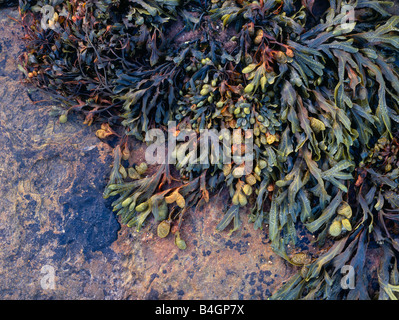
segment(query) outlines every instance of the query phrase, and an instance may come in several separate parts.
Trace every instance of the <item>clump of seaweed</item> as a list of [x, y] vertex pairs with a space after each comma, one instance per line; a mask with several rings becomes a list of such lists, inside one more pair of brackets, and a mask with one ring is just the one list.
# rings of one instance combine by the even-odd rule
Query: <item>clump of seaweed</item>
[[[60, 114], [60, 122], [66, 122], [68, 112], [79, 111], [85, 115], [85, 123], [102, 122], [101, 128], [96, 134], [102, 140], [117, 136], [118, 143], [114, 150], [114, 162], [103, 197], [116, 197], [112, 205], [122, 224], [140, 230], [150, 215], [159, 223], [157, 233], [161, 239], [173, 234], [175, 243], [181, 249], [185, 249], [183, 217], [191, 208], [200, 207], [222, 188], [228, 189], [231, 205], [215, 229], [222, 231], [232, 224], [231, 233], [240, 227], [246, 207], [250, 207], [248, 219], [258, 230], [268, 226], [268, 234], [274, 251], [293, 264], [301, 267], [301, 271], [273, 295], [273, 299], [355, 299], [374, 298], [368, 289], [366, 261], [368, 249], [376, 247], [382, 252], [378, 274], [379, 291], [374, 293], [381, 299], [396, 299], [399, 289], [397, 263], [398, 250], [397, 230], [399, 201], [398, 186], [398, 162], [399, 80], [398, 75], [399, 17], [390, 15], [384, 7], [392, 4], [385, 1], [331, 1], [268, 0], [264, 1], [220, 0], [112, 0], [82, 1], [45, 0], [21, 2], [20, 8], [27, 49], [19, 64], [29, 82], [54, 93], [65, 108]], [[169, 163], [156, 166], [135, 163], [131, 145], [133, 139], [143, 140], [151, 127], [172, 131], [178, 140], [172, 152], [178, 160], [174, 168], [178, 175], [173, 177]], [[201, 150], [201, 141], [197, 134], [185, 141], [183, 132], [188, 129], [196, 133], [212, 128], [233, 138], [232, 155], [245, 149], [245, 139], [253, 139], [251, 172], [245, 171], [240, 161], [223, 162], [224, 135], [218, 136], [216, 147], [221, 152], [207, 153], [201, 163], [193, 163], [189, 158]], [[286, 246], [297, 244], [296, 226], [300, 223], [315, 236], [315, 243], [326, 251], [313, 261], [301, 253], [290, 257]], [[357, 275], [355, 288], [348, 291], [341, 286], [343, 265], [352, 265]], [[241, 133], [233, 137], [233, 130], [241, 129]], [[166, 129], [171, 120], [177, 125]]]

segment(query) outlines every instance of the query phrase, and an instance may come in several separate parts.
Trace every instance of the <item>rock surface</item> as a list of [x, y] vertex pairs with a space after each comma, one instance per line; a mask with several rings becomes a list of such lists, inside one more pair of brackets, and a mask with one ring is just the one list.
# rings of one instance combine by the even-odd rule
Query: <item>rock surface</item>
[[57, 118], [49, 115], [53, 103], [50, 97], [24, 85], [21, 73], [18, 69], [18, 57], [23, 50], [23, 32], [20, 25], [9, 17], [18, 18], [18, 12], [14, 9], [2, 9], [0, 13], [0, 144], [2, 148], [0, 155], [0, 274], [0, 299], [265, 299], [296, 271], [272, 252], [265, 230], [254, 230], [253, 225], [244, 223], [242, 228], [231, 235], [226, 232], [217, 232], [215, 228], [225, 209], [223, 199], [213, 199], [207, 206], [188, 215], [181, 232], [189, 247], [181, 252], [173, 243], [172, 236], [161, 240], [156, 235], [156, 226], [151, 220], [140, 233], [119, 224], [111, 209], [110, 200], [103, 200], [102, 195], [112, 163], [112, 150], [95, 136], [96, 125], [87, 128], [80, 115], [68, 115], [68, 123], [60, 124]]

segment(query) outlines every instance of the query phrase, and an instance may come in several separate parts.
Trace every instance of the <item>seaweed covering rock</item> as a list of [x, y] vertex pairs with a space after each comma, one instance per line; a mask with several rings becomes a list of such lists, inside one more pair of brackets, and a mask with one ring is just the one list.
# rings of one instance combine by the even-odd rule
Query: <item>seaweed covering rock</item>
[[[398, 192], [397, 143], [399, 103], [398, 52], [399, 47], [398, 16], [391, 16], [386, 10], [387, 2], [358, 0], [346, 3], [332, 1], [306, 2], [292, 0], [242, 1], [177, 1], [171, 0], [93, 1], [82, 2], [54, 0], [23, 3], [20, 9], [26, 35], [27, 51], [21, 58], [21, 69], [29, 81], [56, 94], [66, 109], [59, 111], [61, 123], [67, 121], [68, 112], [79, 111], [84, 114], [86, 123], [102, 122], [96, 136], [114, 144], [114, 163], [103, 197], [115, 197], [112, 206], [123, 224], [140, 230], [151, 216], [162, 225], [160, 235], [166, 242], [170, 233], [179, 249], [186, 249], [184, 219], [190, 208], [199, 208], [224, 187], [230, 196], [230, 205], [215, 228], [221, 232], [232, 224], [231, 232], [239, 230], [247, 205], [252, 209], [247, 218], [257, 230], [266, 226], [274, 251], [290, 262], [303, 268], [273, 298], [364, 299], [376, 294], [381, 298], [397, 298], [398, 284], [397, 255], [398, 251], [397, 228]], [[155, 128], [176, 137], [178, 143], [167, 147], [176, 160], [173, 166], [168, 162], [150, 166], [137, 163], [132, 139], [146, 140], [151, 147], [148, 131]], [[291, 258], [287, 248], [298, 243], [297, 227], [300, 223], [314, 235], [317, 244], [325, 247], [325, 252], [315, 260]], [[383, 258], [377, 271], [379, 288], [376, 292], [366, 290], [366, 253], [374, 246], [378, 247]], [[349, 292], [343, 290], [339, 269], [345, 265], [353, 266], [358, 277], [355, 288]], [[216, 131], [212, 152], [200, 152], [207, 143], [199, 133], [208, 129]], [[251, 164], [248, 168], [238, 157], [244, 152], [249, 154]], [[227, 162], [224, 157], [226, 149], [233, 157]], [[201, 162], [193, 161], [199, 152]]]

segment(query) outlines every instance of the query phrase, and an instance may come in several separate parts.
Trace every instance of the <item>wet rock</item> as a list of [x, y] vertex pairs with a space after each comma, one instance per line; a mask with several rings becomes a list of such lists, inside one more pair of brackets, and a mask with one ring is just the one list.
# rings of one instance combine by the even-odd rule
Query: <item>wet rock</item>
[[[23, 48], [21, 27], [7, 16], [18, 18], [16, 10], [2, 10], [0, 16], [0, 66], [0, 144], [2, 148], [0, 155], [0, 241], [2, 248], [0, 255], [1, 290], [0, 298], [36, 299], [61, 298], [105, 297], [114, 288], [103, 284], [107, 274], [103, 272], [106, 265], [96, 266], [101, 261], [118, 261], [117, 256], [109, 248], [116, 239], [120, 225], [112, 214], [108, 203], [103, 200], [102, 194], [111, 161], [110, 148], [94, 136], [93, 129], [82, 124], [82, 118], [72, 114], [71, 121], [61, 125], [58, 119], [49, 115], [52, 103], [49, 96], [39, 93], [21, 83], [22, 77], [21, 72], [17, 69], [18, 57]], [[48, 270], [45, 266], [51, 267], [55, 271], [56, 289], [44, 291], [40, 281]], [[36, 101], [44, 101], [37, 103], [32, 101], [31, 96]], [[91, 268], [99, 268], [98, 273]], [[74, 278], [79, 281], [73, 285]]]

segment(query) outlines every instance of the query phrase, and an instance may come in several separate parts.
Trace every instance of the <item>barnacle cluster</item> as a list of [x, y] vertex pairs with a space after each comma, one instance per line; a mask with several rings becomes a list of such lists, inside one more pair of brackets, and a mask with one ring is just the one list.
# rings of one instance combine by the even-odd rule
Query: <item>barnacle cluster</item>
[[[117, 138], [118, 143], [114, 150], [114, 162], [103, 197], [116, 197], [112, 205], [122, 223], [139, 230], [151, 215], [159, 224], [157, 231], [160, 238], [167, 238], [172, 232], [176, 246], [185, 250], [183, 218], [190, 208], [202, 206], [217, 191], [226, 187], [230, 196], [230, 205], [215, 229], [222, 231], [232, 223], [231, 233], [241, 226], [246, 206], [250, 208], [248, 219], [259, 230], [266, 226], [274, 251], [295, 265], [303, 265], [302, 270], [271, 298], [298, 299], [370, 298], [363, 277], [349, 293], [342, 290], [338, 268], [346, 264], [355, 266], [358, 275], [368, 272], [365, 263], [367, 249], [372, 240], [379, 244], [384, 258], [379, 270], [380, 298], [397, 298], [399, 280], [396, 260], [399, 249], [396, 234], [390, 231], [398, 221], [397, 213], [399, 206], [397, 157], [398, 145], [395, 135], [398, 131], [399, 109], [399, 17], [390, 15], [385, 9], [390, 3], [377, 1], [223, 0], [121, 0], [85, 1], [42, 0], [21, 2], [21, 16], [26, 33], [27, 51], [21, 58], [21, 69], [33, 83], [55, 93], [65, 109], [59, 122], [66, 122], [67, 112], [78, 111], [85, 115], [87, 125], [99, 120], [103, 124], [96, 134], [101, 139]], [[132, 146], [132, 139], [143, 140], [151, 127], [174, 133], [178, 141], [174, 149], [179, 177], [172, 177], [170, 163], [153, 166], [136, 163]], [[285, 248], [298, 242], [296, 227], [299, 222], [315, 235], [316, 244], [329, 246], [324, 254], [313, 260], [301, 254], [290, 257]], [[198, 134], [188, 140], [180, 139], [186, 129], [198, 133], [206, 129], [221, 131], [216, 148], [221, 152], [201, 154], [201, 164], [189, 160], [201, 147]], [[233, 155], [243, 153], [246, 139], [253, 139], [251, 171], [246, 170], [240, 161], [223, 162], [224, 142], [231, 136], [234, 143], [230, 150]], [[43, 11], [53, 9], [54, 15], [43, 25]], [[166, 129], [171, 121], [175, 122], [175, 127]], [[240, 135], [231, 134], [240, 128]]]

